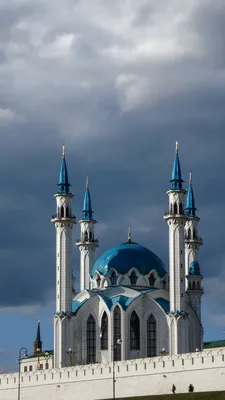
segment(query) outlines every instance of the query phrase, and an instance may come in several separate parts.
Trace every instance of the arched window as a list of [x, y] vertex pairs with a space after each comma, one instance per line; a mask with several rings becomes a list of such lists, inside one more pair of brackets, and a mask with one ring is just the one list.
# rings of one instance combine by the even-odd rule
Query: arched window
[[113, 334], [114, 339], [113, 348], [113, 352], [114, 360], [116, 361], [120, 361], [121, 359], [121, 346], [122, 345], [118, 344], [118, 340], [121, 339], [121, 311], [119, 307], [120, 306], [116, 306], [114, 310], [113, 318], [114, 330], [114, 336]]
[[87, 321], [87, 362], [88, 364], [97, 362], [96, 361], [96, 324], [94, 319], [92, 315], [90, 315]]
[[194, 291], [196, 289], [196, 285], [195, 281], [193, 281], [192, 288]]
[[182, 215], [183, 213], [183, 208], [182, 204], [179, 204], [179, 214]]
[[89, 240], [92, 241], [92, 232], [90, 230], [89, 235]]
[[137, 280], [138, 278], [135, 272], [136, 271], [132, 271], [132, 272], [129, 277], [130, 279], [131, 286], [132, 285], [136, 285]]
[[174, 214], [178, 214], [178, 207], [176, 201], [174, 204]]
[[102, 317], [101, 324], [101, 350], [108, 350], [108, 318], [106, 312], [104, 312]]
[[193, 239], [195, 239], [197, 237], [196, 233], [196, 229], [194, 227], [193, 230]]
[[130, 349], [133, 350], [140, 350], [140, 323], [139, 318], [135, 311], [133, 311], [130, 318]]
[[156, 356], [156, 321], [155, 317], [151, 314], [148, 319], [147, 322], [147, 357], [152, 357]]
[[88, 241], [88, 234], [86, 230], [84, 233], [84, 240], [87, 241]]
[[200, 283], [201, 282], [197, 281], [197, 288], [199, 291], [200, 287]]
[[61, 217], [64, 217], [64, 208], [65, 207], [61, 206]]
[[151, 287], [155, 287], [154, 286], [156, 279], [153, 273], [151, 273], [148, 279], [149, 280], [149, 284]]
[[66, 210], [66, 217], [69, 217], [69, 209], [67, 205]]
[[96, 282], [98, 289], [100, 287], [101, 279], [101, 278], [98, 274], [96, 278]]
[[191, 282], [189, 280], [188, 285], [188, 289], [191, 290]]
[[111, 282], [112, 285], [116, 285], [117, 277], [115, 271], [113, 271], [110, 278]]
[[188, 231], [188, 239], [191, 239], [191, 228], [189, 228]]

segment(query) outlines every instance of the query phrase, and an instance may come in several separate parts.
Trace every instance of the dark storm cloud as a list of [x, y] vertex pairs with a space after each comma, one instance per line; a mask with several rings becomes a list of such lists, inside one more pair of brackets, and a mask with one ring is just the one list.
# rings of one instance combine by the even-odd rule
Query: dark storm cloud
[[[223, 53], [220, 49], [223, 32], [223, 3], [198, 2], [183, 4], [174, 0], [169, 2], [135, 1], [113, 2], [113, 9], [108, 2], [97, 0], [64, 1], [51, 0], [37, 3], [29, 1], [21, 9], [16, 1], [9, 7], [6, 2], [1, 4], [1, 13], [4, 17], [4, 28], [0, 29], [0, 126], [1, 142], [0, 155], [1, 189], [0, 201], [2, 234], [0, 245], [0, 306], [20, 306], [39, 303], [47, 303], [54, 292], [55, 278], [55, 231], [49, 220], [55, 209], [54, 194], [59, 173], [62, 143], [66, 143], [69, 175], [74, 193], [74, 210], [79, 220], [87, 174], [90, 178], [90, 186], [95, 216], [99, 222], [96, 229], [101, 244], [97, 254], [126, 239], [128, 225], [131, 225], [134, 240], [148, 246], [168, 264], [168, 229], [162, 218], [168, 206], [166, 191], [169, 187], [175, 140], [179, 139], [183, 175], [187, 186], [189, 170], [192, 170], [197, 206], [202, 219], [200, 229], [204, 242], [200, 259], [203, 272], [206, 276], [207, 305], [220, 304], [217, 310], [218, 317], [223, 314], [224, 301], [222, 293], [210, 291], [210, 281], [215, 285], [223, 278], [224, 260], [223, 224], [225, 185], [224, 180], [225, 116]], [[73, 247], [73, 264], [78, 279], [79, 251]], [[74, 242], [79, 236], [79, 225], [74, 230]]]

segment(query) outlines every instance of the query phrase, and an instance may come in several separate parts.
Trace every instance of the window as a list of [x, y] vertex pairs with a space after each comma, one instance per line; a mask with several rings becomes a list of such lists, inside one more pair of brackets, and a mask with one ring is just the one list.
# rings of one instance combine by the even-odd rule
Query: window
[[140, 323], [139, 318], [135, 311], [133, 311], [130, 318], [130, 349], [133, 350], [140, 350]]
[[64, 208], [65, 207], [61, 206], [61, 217], [64, 217]]
[[163, 283], [163, 288], [165, 291], [166, 287], [166, 280], [164, 278]]
[[33, 369], [32, 365], [29, 366], [29, 371], [31, 372]]
[[189, 280], [188, 285], [188, 289], [191, 290], [191, 282]]
[[96, 282], [97, 287], [99, 288], [100, 287], [101, 279], [99, 275], [97, 275]]
[[96, 324], [94, 319], [92, 315], [90, 315], [87, 321], [87, 362], [88, 364], [97, 362], [96, 361]]
[[89, 240], [92, 241], [92, 232], [90, 230], [89, 235]]
[[156, 279], [153, 273], [151, 273], [148, 279], [149, 279], [149, 284], [151, 287], [155, 287], [154, 286]]
[[49, 363], [46, 363], [45, 365], [45, 369], [49, 369]]
[[120, 361], [121, 359], [121, 345], [116, 343], [120, 338], [121, 340], [121, 311], [119, 307], [120, 306], [116, 306], [114, 310], [113, 320], [114, 328], [114, 346], [113, 350], [114, 360], [116, 361]]
[[195, 281], [193, 281], [192, 288], [194, 291], [196, 289], [196, 285]]
[[84, 240], [87, 241], [88, 241], [88, 234], [86, 230], [84, 233]]
[[107, 350], [108, 348], [108, 318], [106, 312], [104, 312], [102, 317], [101, 324], [101, 350]]
[[183, 212], [183, 207], [181, 203], [179, 206], [179, 214], [181, 214], [182, 216]]
[[40, 364], [40, 370], [43, 370], [43, 364]]
[[147, 322], [147, 357], [152, 357], [156, 356], [156, 321], [155, 317], [151, 314], [148, 319]]
[[131, 286], [132, 285], [136, 285], [137, 280], [138, 278], [135, 272], [136, 271], [132, 271], [132, 272], [129, 277], [130, 279]]
[[27, 372], [28, 368], [27, 370], [27, 366], [24, 366], [24, 372]]
[[174, 204], [174, 214], [178, 214], [178, 209], [176, 201]]
[[200, 283], [201, 282], [197, 281], [197, 289], [200, 289]]
[[112, 285], [116, 285], [117, 277], [115, 271], [113, 271], [110, 278], [111, 282]]
[[66, 217], [69, 217], [69, 209], [67, 205], [66, 210]]

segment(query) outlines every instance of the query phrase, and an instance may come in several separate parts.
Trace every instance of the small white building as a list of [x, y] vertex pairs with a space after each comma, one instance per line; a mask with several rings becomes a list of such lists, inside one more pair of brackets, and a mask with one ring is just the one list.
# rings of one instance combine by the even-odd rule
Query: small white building
[[56, 309], [54, 323], [54, 366], [58, 368], [79, 364], [106, 363], [113, 360], [117, 361], [157, 356], [161, 354], [175, 355], [194, 351], [203, 347], [203, 330], [201, 320], [202, 277], [198, 261], [198, 251], [203, 242], [198, 233], [199, 218], [196, 214], [196, 210], [191, 175], [188, 190], [183, 189], [183, 183], [177, 145], [169, 192], [169, 206], [164, 218], [168, 225], [169, 233], [169, 264], [168, 271], [158, 256], [148, 249], [133, 241], [130, 230], [126, 242], [115, 246], [107, 251], [95, 262], [95, 250], [100, 245], [95, 236], [95, 225], [97, 221], [93, 217], [93, 213], [89, 186], [87, 181], [81, 220], [80, 221], [80, 238], [76, 244], [80, 251], [80, 292], [75, 297], [71, 267], [72, 231], [76, 219], [72, 211], [72, 201], [73, 195], [70, 190], [64, 149], [56, 200], [56, 214], [51, 218], [56, 230]]

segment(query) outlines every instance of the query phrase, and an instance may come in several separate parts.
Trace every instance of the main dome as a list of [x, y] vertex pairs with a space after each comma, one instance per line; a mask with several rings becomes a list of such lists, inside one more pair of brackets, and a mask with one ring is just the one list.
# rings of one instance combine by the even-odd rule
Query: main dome
[[114, 247], [108, 250], [100, 256], [100, 258], [96, 261], [90, 274], [92, 278], [93, 278], [96, 271], [105, 276], [112, 267], [120, 274], [126, 274], [130, 269], [134, 267], [138, 270], [140, 274], [144, 275], [149, 274], [151, 270], [155, 269], [160, 277], [163, 277], [166, 273], [165, 267], [162, 261], [152, 252], [146, 248], [136, 243], [131, 242], [127, 242]]

